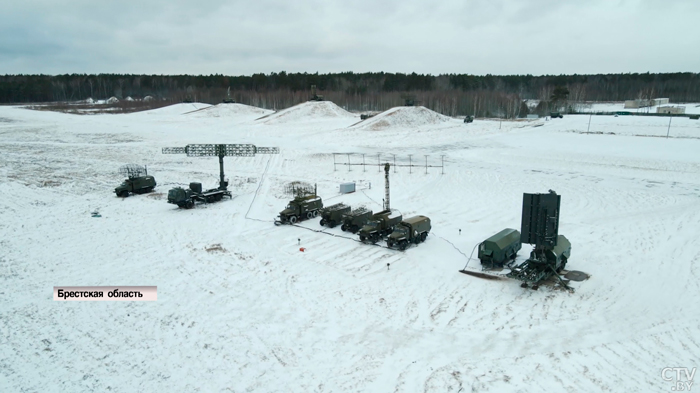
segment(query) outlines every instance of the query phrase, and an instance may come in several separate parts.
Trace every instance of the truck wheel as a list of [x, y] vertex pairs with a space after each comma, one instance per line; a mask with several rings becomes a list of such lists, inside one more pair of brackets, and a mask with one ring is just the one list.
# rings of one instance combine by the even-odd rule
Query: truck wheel
[[332, 219], [329, 223], [329, 227], [332, 228], [333, 228], [338, 224], [333, 220]]
[[372, 235], [370, 239], [372, 243], [372, 244], [376, 244], [379, 240], [379, 235], [377, 234], [373, 235]]
[[185, 208], [188, 209], [190, 209], [194, 207], [194, 201], [190, 200], [188, 200], [185, 204]]
[[352, 233], [357, 233], [359, 231], [359, 227], [357, 225], [353, 225], [350, 229]]
[[360, 240], [360, 241], [364, 242], [366, 239], [367, 238], [363, 235], [361, 235], [359, 236]]
[[399, 242], [399, 248], [402, 252], [403, 251], [407, 248], [407, 241], [403, 240], [404, 241]]
[[307, 216], [306, 214], [307, 219], [310, 219], [314, 217], [313, 214], [313, 212], [307, 212]]
[[420, 238], [422, 243], [423, 242], [425, 241], [427, 237], [427, 233], [425, 232], [423, 233], [422, 233]]
[[318, 213], [318, 211], [316, 210], [312, 212], [312, 214], [314, 218], [317, 217]]
[[119, 191], [121, 192], [117, 195], [120, 197], [125, 198], [129, 196], [129, 195], [128, 191], [124, 190], [125, 191]]
[[297, 217], [293, 215], [289, 217], [289, 221], [291, 224], [295, 224], [297, 221]]
[[347, 225], [346, 224], [342, 224], [341, 227], [341, 229], [344, 233], [347, 229]]
[[324, 226], [326, 223], [327, 222], [323, 219], [321, 219], [320, 224], [322, 226]]

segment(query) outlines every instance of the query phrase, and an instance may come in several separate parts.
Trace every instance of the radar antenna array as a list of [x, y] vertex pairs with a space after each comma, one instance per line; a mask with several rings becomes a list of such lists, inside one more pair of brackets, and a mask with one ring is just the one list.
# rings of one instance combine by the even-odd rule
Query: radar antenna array
[[197, 157], [218, 156], [220, 167], [220, 184], [219, 189], [226, 190], [229, 183], [224, 179], [224, 170], [223, 157], [227, 156], [246, 157], [251, 157], [257, 154], [279, 154], [279, 147], [258, 147], [252, 144], [190, 144], [184, 147], [166, 147], [162, 148], [162, 154], [185, 154], [191, 157]]
[[131, 179], [148, 175], [146, 167], [136, 164], [127, 164], [119, 167], [119, 173], [124, 176], [129, 177], [127, 178]]

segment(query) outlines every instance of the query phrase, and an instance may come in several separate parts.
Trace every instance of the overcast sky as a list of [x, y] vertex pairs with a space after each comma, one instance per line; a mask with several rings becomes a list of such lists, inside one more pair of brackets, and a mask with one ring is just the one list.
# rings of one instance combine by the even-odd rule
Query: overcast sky
[[700, 72], [700, 0], [489, 0], [437, 1], [391, 0], [360, 1], [252, 0], [245, 1], [203, 0], [120, 0], [7, 0], [0, 7], [0, 74], [120, 73], [155, 74], [205, 74], [248, 75], [261, 72], [391, 72], [495, 74], [551, 74], [645, 72]]

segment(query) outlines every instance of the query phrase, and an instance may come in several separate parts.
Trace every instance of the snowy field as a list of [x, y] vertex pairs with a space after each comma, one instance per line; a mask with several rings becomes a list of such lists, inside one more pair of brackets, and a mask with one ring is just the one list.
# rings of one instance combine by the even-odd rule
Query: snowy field
[[[467, 124], [416, 108], [399, 108], [363, 121], [328, 102], [309, 103], [275, 113], [238, 104], [223, 105], [183, 104], [147, 112], [118, 115], [72, 115], [0, 106], [0, 296], [0, 392], [371, 392], [670, 392], [674, 382], [662, 379], [662, 368], [700, 366], [700, 193], [700, 121], [674, 117], [667, 139], [668, 118], [593, 116], [588, 132], [589, 116], [566, 116], [562, 119], [508, 122], [480, 120]], [[546, 192], [551, 188], [562, 196], [560, 231], [573, 243], [568, 268], [592, 274], [590, 280], [574, 283], [574, 294], [542, 286], [538, 291], [521, 288], [518, 281], [481, 279], [459, 273], [475, 245], [504, 228], [520, 228], [522, 192]], [[341, 202], [381, 210], [384, 174], [375, 166], [333, 169], [333, 152], [365, 153], [369, 164], [380, 153], [406, 163], [409, 154], [420, 163], [438, 164], [445, 155], [444, 175], [436, 168], [399, 168], [391, 174], [391, 204], [406, 216], [421, 214], [432, 218], [433, 230], [425, 243], [402, 252], [359, 243], [339, 228], [321, 230], [317, 218], [298, 227], [273, 225], [274, 218], [287, 202], [283, 186], [292, 181], [315, 183], [326, 204]], [[280, 147], [281, 154], [224, 159], [234, 198], [185, 211], [165, 202], [168, 189], [197, 180], [210, 189], [218, 183], [218, 159], [161, 154], [161, 148], [192, 143], [245, 143]], [[52, 286], [91, 286], [96, 285], [157, 285], [157, 302], [53, 302]], [[128, 162], [146, 165], [159, 184], [153, 193], [121, 199], [112, 192], [122, 179], [116, 170]], [[340, 196], [338, 183], [357, 181], [358, 192]], [[523, 245], [519, 260], [526, 258], [531, 246]]]

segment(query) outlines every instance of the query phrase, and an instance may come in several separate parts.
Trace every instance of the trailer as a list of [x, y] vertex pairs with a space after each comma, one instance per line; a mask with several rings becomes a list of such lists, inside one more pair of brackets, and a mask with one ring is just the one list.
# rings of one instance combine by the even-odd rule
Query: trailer
[[217, 188], [202, 191], [201, 183], [191, 182], [188, 189], [184, 189], [180, 187], [173, 188], [168, 193], [168, 203], [176, 204], [180, 208], [192, 209], [195, 206], [196, 202], [205, 203], [211, 203], [221, 201], [225, 195], [232, 199], [232, 195], [231, 192], [225, 189]]
[[492, 268], [503, 267], [507, 262], [515, 259], [519, 250], [521, 249], [520, 232], [514, 229], [507, 228], [485, 240], [479, 244], [478, 253], [478, 258], [484, 268]]
[[342, 203], [339, 203], [326, 207], [321, 210], [321, 217], [320, 226], [327, 226], [331, 228], [342, 222], [342, 218], [345, 213], [349, 213], [351, 210], [350, 206], [346, 205]]
[[342, 221], [341, 230], [356, 233], [366, 224], [373, 214], [372, 210], [370, 210], [364, 207], [360, 207], [355, 209], [348, 213], [345, 213], [342, 217]]

